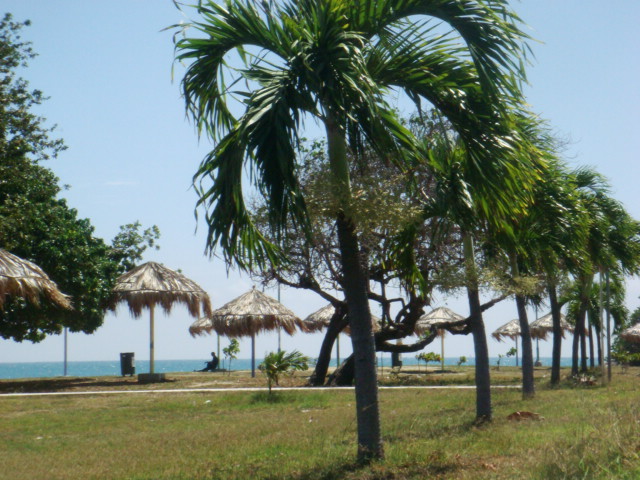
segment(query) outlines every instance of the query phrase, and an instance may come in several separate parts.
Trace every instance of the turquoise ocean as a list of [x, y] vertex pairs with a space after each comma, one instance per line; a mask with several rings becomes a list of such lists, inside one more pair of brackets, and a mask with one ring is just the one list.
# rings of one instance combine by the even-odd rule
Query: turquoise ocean
[[[37, 378], [48, 378], [64, 376], [64, 362], [34, 362], [12, 363], [0, 363], [0, 379]], [[67, 376], [80, 377], [117, 376], [121, 373], [120, 358], [113, 361], [75, 361], [67, 363]], [[203, 368], [206, 358], [201, 361], [195, 360], [155, 360], [155, 371], [159, 373], [168, 373], [189, 372]], [[236, 359], [231, 362], [230, 370], [251, 370], [251, 359]], [[135, 359], [136, 373], [144, 373], [149, 371], [149, 361]], [[404, 355], [402, 359], [404, 366], [414, 366], [418, 364], [414, 356]], [[378, 365], [388, 367], [391, 363], [390, 357], [386, 356], [382, 357], [378, 356]], [[516, 366], [515, 358], [502, 358], [500, 366]], [[457, 365], [459, 357], [446, 357], [445, 365]], [[551, 366], [551, 357], [541, 357], [540, 361], [543, 366]], [[571, 366], [571, 358], [562, 358], [561, 366]], [[493, 366], [497, 365], [498, 358], [490, 358], [490, 364]], [[468, 356], [468, 362], [464, 365], [474, 365], [474, 358]], [[221, 362], [220, 368], [228, 368], [227, 362]], [[256, 366], [261, 362], [263, 358], [256, 358]], [[332, 366], [336, 365], [335, 357], [332, 361]], [[431, 367], [438, 366], [432, 362]]]

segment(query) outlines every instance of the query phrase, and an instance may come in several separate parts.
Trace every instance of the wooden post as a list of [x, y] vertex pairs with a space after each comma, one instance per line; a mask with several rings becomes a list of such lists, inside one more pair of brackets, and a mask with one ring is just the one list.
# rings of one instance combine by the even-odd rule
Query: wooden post
[[154, 307], [153, 303], [150, 307], [150, 373], [153, 374], [154, 372]]
[[251, 377], [254, 378], [255, 376], [255, 333], [252, 333], [251, 340], [251, 353], [252, 357], [251, 364]]

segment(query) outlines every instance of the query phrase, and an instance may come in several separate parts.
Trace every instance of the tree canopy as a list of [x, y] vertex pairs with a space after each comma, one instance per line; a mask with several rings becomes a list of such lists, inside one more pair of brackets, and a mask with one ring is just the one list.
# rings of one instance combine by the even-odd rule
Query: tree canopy
[[111, 245], [94, 235], [94, 228], [88, 219], [78, 218], [78, 213], [59, 195], [64, 191], [53, 171], [43, 165], [45, 161], [54, 158], [66, 148], [62, 139], [53, 137], [53, 127], [47, 127], [45, 119], [34, 114], [32, 109], [46, 99], [41, 91], [30, 89], [28, 82], [17, 75], [18, 69], [26, 67], [35, 54], [30, 44], [21, 40], [21, 31], [29, 22], [15, 22], [9, 13], [0, 22], [0, 163], [0, 247], [38, 264], [57, 284], [62, 291], [72, 297], [73, 310], [65, 310], [43, 303], [36, 307], [16, 298], [9, 300], [0, 314], [0, 336], [17, 340], [40, 341], [48, 334], [60, 332], [64, 326], [73, 331], [94, 332], [102, 323], [105, 310], [105, 301], [117, 277], [140, 260], [145, 249], [154, 246], [160, 234], [156, 226], [143, 230], [139, 222], [123, 226]]

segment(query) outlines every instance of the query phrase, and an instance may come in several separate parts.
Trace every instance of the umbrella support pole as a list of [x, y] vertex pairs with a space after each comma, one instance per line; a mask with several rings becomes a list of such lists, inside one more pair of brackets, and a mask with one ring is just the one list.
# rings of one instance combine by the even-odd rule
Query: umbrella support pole
[[441, 337], [441, 368], [442, 372], [444, 372], [445, 366], [445, 358], [444, 339], [444, 332], [443, 330]]
[[252, 333], [251, 340], [251, 377], [254, 378], [255, 376], [255, 335], [256, 334]]
[[149, 374], [154, 374], [154, 305], [151, 305], [150, 308], [150, 370]]

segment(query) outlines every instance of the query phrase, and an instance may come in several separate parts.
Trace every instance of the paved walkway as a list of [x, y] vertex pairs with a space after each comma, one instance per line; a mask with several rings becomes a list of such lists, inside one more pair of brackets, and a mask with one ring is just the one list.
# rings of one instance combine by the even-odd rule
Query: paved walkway
[[[250, 392], [267, 391], [267, 387], [243, 387], [241, 388], [198, 388], [143, 390], [120, 390], [86, 391], [50, 392], [18, 393], [8, 393], [0, 394], [0, 398], [19, 397], [54, 396], [79, 396], [102, 395], [139, 394], [191, 393], [213, 393], [236, 392]], [[450, 385], [448, 386], [380, 386], [378, 390], [390, 390], [413, 389], [435, 390], [456, 389], [460, 390], [475, 389], [475, 386], [463, 385]], [[344, 390], [353, 390], [355, 387], [276, 387], [273, 391], [321, 391]], [[520, 389], [522, 385], [499, 385], [490, 387], [493, 389]]]

